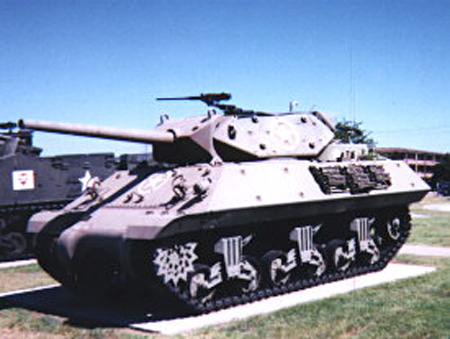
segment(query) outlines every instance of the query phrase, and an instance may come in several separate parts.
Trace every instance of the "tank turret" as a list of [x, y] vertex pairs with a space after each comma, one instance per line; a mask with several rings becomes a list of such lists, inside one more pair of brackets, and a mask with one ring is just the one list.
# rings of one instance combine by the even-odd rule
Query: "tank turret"
[[0, 158], [4, 158], [16, 155], [20, 153], [25, 154], [32, 156], [39, 156], [42, 151], [42, 149], [32, 146], [32, 136], [31, 131], [23, 130], [14, 130], [17, 128], [17, 124], [12, 122], [7, 122], [5, 123], [0, 123], [0, 129], [4, 129], [8, 131], [0, 133]]
[[93, 185], [80, 197], [59, 211], [46, 211], [33, 216], [28, 225], [28, 231], [36, 236], [36, 252], [40, 265], [57, 280], [76, 293], [98, 296], [109, 292], [145, 289], [142, 298], [163, 298], [162, 290], [196, 312], [207, 312], [291, 291], [383, 269], [407, 239], [411, 226], [408, 205], [423, 198], [429, 188], [405, 162], [382, 160], [361, 160], [366, 148], [356, 145], [338, 144], [334, 138], [334, 128], [325, 115], [317, 112], [295, 112], [275, 114], [245, 110], [220, 102], [232, 98], [228, 93], [217, 93], [192, 97], [164, 98], [159, 100], [200, 100], [210, 107], [207, 114], [199, 117], [169, 120], [163, 119], [153, 132], [28, 121], [21, 121], [21, 126], [41, 130], [151, 143], [156, 163], [116, 172], [101, 183]]
[[172, 163], [189, 163], [219, 161], [248, 161], [271, 158], [284, 157], [307, 158], [317, 157], [334, 138], [333, 126], [321, 112], [295, 112], [276, 114], [243, 110], [231, 105], [222, 104], [218, 102], [232, 97], [228, 93], [219, 94], [203, 94], [197, 97], [162, 98], [158, 100], [200, 100], [212, 107], [218, 108], [223, 111], [223, 115], [216, 113], [215, 109], [210, 109], [205, 116], [170, 120], [163, 117], [155, 131], [134, 130], [99, 127], [87, 125], [48, 122], [44, 121], [24, 120], [19, 121], [20, 126], [29, 129], [102, 138], [148, 143], [154, 145], [153, 154], [157, 161]]

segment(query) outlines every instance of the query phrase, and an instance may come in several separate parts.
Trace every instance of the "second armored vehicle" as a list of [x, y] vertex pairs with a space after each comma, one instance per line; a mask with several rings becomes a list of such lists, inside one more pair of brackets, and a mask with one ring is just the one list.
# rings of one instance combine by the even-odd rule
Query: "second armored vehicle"
[[[155, 132], [132, 131], [23, 120], [23, 126], [33, 129], [152, 143], [154, 157], [160, 164], [117, 172], [60, 211], [39, 213], [30, 220], [28, 231], [37, 236], [37, 256], [42, 267], [65, 286], [80, 293], [100, 293], [110, 288], [142, 286], [151, 290], [162, 288], [197, 312], [205, 312], [327, 282], [382, 269], [393, 257], [407, 238], [411, 227], [408, 205], [421, 199], [429, 188], [405, 163], [385, 160], [359, 160], [362, 150], [356, 146], [339, 144], [334, 140], [334, 127], [324, 114], [317, 112], [295, 112], [275, 114], [242, 110], [219, 102], [231, 98], [227, 93], [181, 98], [201, 100], [212, 107], [207, 114], [199, 117], [162, 121]], [[216, 113], [215, 109], [223, 110], [223, 114]]]

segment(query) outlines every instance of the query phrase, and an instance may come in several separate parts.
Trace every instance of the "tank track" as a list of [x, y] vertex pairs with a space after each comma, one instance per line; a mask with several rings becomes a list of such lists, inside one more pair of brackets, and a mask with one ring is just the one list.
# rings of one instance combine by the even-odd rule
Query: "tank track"
[[[309, 275], [297, 277], [293, 279], [283, 281], [282, 279], [276, 284], [269, 284], [260, 279], [261, 284], [254, 290], [240, 293], [223, 294], [216, 298], [208, 298], [207, 293], [205, 298], [194, 298], [190, 295], [189, 286], [183, 286], [173, 279], [163, 278], [160, 271], [163, 266], [158, 258], [159, 248], [154, 249], [154, 262], [160, 262], [154, 266], [153, 279], [159, 282], [158, 288], [162, 287], [169, 293], [171, 297], [187, 307], [190, 312], [195, 314], [212, 312], [231, 307], [256, 301], [263, 299], [304, 289], [335, 281], [382, 270], [394, 257], [409, 236], [411, 225], [409, 211], [405, 206], [394, 217], [391, 209], [381, 212], [381, 220], [398, 220], [398, 224], [394, 228], [394, 236], [384, 229], [377, 229], [371, 237], [378, 237], [377, 246], [380, 250], [378, 258], [373, 262], [361, 262], [360, 257], [353, 261], [348, 268], [341, 270], [336, 267], [330, 268], [329, 258], [327, 246], [322, 246], [321, 252], [328, 262], [326, 270], [317, 276], [318, 270], [309, 271]], [[192, 265], [191, 270], [206, 269], [202, 264], [192, 264], [202, 257], [194, 255], [185, 266], [189, 267]], [[357, 253], [361, 255], [361, 247], [358, 243]], [[194, 273], [184, 273], [185, 277], [189, 282], [189, 275]], [[261, 263], [254, 266], [261, 269]], [[264, 277], [261, 273], [261, 277], [267, 280], [267, 273]], [[211, 272], [204, 276], [211, 276]], [[332, 247], [333, 241], [329, 241]], [[257, 260], [261, 262], [261, 257]]]
[[35, 256], [31, 248], [32, 246], [32, 241], [26, 231], [28, 221], [33, 214], [45, 209], [48, 210], [60, 209], [66, 205], [67, 201], [59, 202], [10, 206], [0, 208], [0, 262], [31, 258]]

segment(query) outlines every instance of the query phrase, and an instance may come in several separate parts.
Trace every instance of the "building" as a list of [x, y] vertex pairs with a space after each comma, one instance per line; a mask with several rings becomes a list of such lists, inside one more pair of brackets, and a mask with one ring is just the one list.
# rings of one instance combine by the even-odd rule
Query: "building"
[[433, 176], [432, 168], [439, 163], [443, 161], [446, 154], [442, 153], [419, 150], [403, 148], [377, 148], [376, 152], [381, 155], [393, 160], [403, 160], [416, 172], [424, 179], [429, 179]]

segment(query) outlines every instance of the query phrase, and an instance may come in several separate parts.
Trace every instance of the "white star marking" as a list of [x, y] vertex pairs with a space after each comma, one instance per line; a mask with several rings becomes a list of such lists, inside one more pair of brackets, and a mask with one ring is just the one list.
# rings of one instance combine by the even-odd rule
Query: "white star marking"
[[92, 177], [89, 171], [87, 170], [86, 169], [84, 177], [77, 179], [81, 182], [82, 186], [82, 187], [81, 191], [83, 192], [89, 187], [89, 183], [92, 179]]

